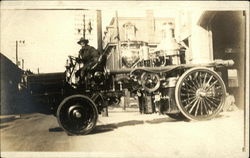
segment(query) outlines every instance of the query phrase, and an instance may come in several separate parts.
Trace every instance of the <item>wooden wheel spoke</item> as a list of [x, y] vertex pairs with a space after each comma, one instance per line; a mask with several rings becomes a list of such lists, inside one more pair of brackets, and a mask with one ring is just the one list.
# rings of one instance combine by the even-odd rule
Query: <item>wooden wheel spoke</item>
[[189, 113], [191, 113], [196, 105], [197, 105], [198, 99], [196, 99], [193, 105], [189, 111]]
[[[205, 108], [209, 108], [210, 110], [212, 110], [212, 107], [210, 106], [210, 103], [208, 102], [204, 99], [203, 100], [205, 104], [204, 105]], [[206, 105], [207, 105], [207, 106]], [[207, 110], [208, 110], [208, 109]], [[207, 111], [208, 112], [208, 111]], [[208, 114], [208, 113], [207, 114]]]
[[183, 100], [182, 102], [185, 102], [192, 99], [195, 99], [195, 96], [191, 97], [188, 98]]
[[197, 116], [198, 108], [199, 110], [200, 102], [201, 102], [199, 98], [198, 101], [195, 112], [195, 116]]
[[203, 106], [204, 103], [202, 98], [201, 101], [201, 106], [200, 104], [201, 110], [201, 115], [203, 115], [203, 108], [204, 104]]
[[206, 86], [209, 86], [210, 81], [212, 80], [213, 76], [211, 74], [211, 76], [208, 81], [207, 80]]
[[213, 105], [214, 105], [215, 108], [219, 107], [218, 106], [216, 103], [207, 97], [206, 96], [206, 100], [207, 100]]
[[[222, 100], [211, 96], [207, 96], [207, 97], [219, 102]], [[218, 96], [217, 94], [216, 96]]]
[[194, 82], [198, 85], [196, 86], [201, 87], [202, 85], [200, 83], [200, 75], [199, 74], [201, 73], [197, 72], [197, 77], [196, 75]]
[[206, 103], [203, 98], [202, 100], [203, 105], [202, 103], [203, 107], [204, 105], [204, 109], [207, 115], [208, 113], [209, 115], [208, 110], [206, 104]]
[[217, 105], [218, 101], [219, 102], [221, 101], [216, 98], [214, 100], [214, 97], [209, 97], [207, 96], [206, 98], [213, 103], [215, 104], [213, 105]]
[[199, 84], [197, 79], [196, 78], [193, 82], [197, 85], [197, 89], [201, 87], [201, 85]]
[[215, 81], [208, 87], [205, 89], [207, 90], [211, 89], [218, 81], [217, 79], [216, 81]]
[[217, 87], [214, 88], [217, 90], [222, 90], [222, 88], [219, 84]]
[[203, 84], [205, 84], [207, 75], [207, 71], [205, 74], [205, 76], [203, 82]]
[[196, 85], [192, 79], [191, 81], [192, 83], [194, 88], [196, 89], [200, 88], [197, 86], [197, 83]]
[[[198, 88], [194, 82], [192, 77], [190, 75], [187, 79], [188, 82], [189, 80], [192, 84], [192, 87], [196, 88], [194, 89], [198, 89]], [[191, 78], [190, 79], [190, 77], [191, 77]]]
[[193, 85], [192, 87], [188, 82], [185, 82], [185, 86], [186, 86], [191, 89], [195, 91], [196, 91], [196, 89]]
[[189, 97], [190, 96], [194, 96], [196, 94], [187, 94], [182, 93], [179, 95], [185, 97], [185, 96]]
[[183, 87], [180, 89], [183, 90], [187, 92], [190, 92], [195, 94], [196, 92], [196, 91], [189, 89], [187, 89]]
[[196, 98], [194, 99], [189, 103], [186, 105], [185, 106], [186, 109], [188, 109], [192, 104], [193, 103], [197, 100]]
[[195, 72], [194, 75], [195, 80], [198, 76], [199, 72]]
[[199, 82], [201, 88], [202, 86], [202, 73], [200, 73]]

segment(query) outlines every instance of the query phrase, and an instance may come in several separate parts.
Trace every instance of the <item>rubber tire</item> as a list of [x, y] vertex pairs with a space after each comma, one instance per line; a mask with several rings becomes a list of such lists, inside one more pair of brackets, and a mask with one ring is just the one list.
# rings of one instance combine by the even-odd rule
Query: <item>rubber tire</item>
[[[57, 112], [56, 114], [58, 123], [61, 128], [69, 135], [85, 135], [89, 133], [95, 128], [97, 120], [98, 120], [98, 111], [96, 106], [94, 102], [88, 97], [84, 95], [78, 94], [76, 95], [72, 95], [68, 97], [67, 97], [62, 101], [58, 107]], [[60, 111], [62, 107], [63, 107], [65, 103], [71, 99], [75, 99], [73, 98], [80, 98], [87, 99], [92, 104], [93, 112], [94, 110], [94, 115], [93, 126], [89, 129], [84, 130], [80, 132], [71, 132], [66, 129], [62, 124], [60, 120]]]

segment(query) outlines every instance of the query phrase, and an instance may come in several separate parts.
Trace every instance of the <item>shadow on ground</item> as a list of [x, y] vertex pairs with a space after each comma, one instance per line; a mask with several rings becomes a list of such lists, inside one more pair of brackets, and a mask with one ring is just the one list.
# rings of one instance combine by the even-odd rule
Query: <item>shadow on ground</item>
[[6, 118], [0, 118], [0, 122], [3, 123], [11, 122], [16, 120], [17, 118], [13, 116], [14, 117]]
[[0, 125], [0, 129], [2, 129], [10, 126], [8, 125]]
[[[104, 125], [97, 125], [93, 131], [89, 134], [97, 134], [102, 133], [109, 132], [121, 127], [130, 126], [141, 125], [146, 123], [151, 124], [156, 124], [170, 122], [178, 122], [178, 120], [175, 120], [167, 117], [165, 118], [160, 118], [149, 120], [143, 121], [145, 120], [133, 120], [125, 121], [117, 123], [112, 123]], [[54, 127], [56, 128], [51, 128], [50, 127], [49, 132], [61, 132], [65, 131], [63, 129], [59, 127]]]
[[59, 127], [54, 127], [56, 128], [51, 128], [50, 127], [49, 132], [63, 132], [64, 130], [63, 129]]
[[113, 123], [109, 124], [96, 126], [96, 128], [90, 133], [92, 134], [96, 134], [106, 132], [113, 131], [115, 129], [126, 126], [130, 126], [141, 125], [146, 123], [151, 124], [156, 124], [170, 122], [178, 122], [178, 120], [175, 120], [168, 117], [164, 118], [160, 118], [149, 120], [144, 121], [142, 120], [133, 120], [116, 123]]

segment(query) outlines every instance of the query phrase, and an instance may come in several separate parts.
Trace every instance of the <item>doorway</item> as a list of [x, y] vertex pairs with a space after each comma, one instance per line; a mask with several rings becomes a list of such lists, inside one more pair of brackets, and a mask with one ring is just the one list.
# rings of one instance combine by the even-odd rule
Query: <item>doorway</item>
[[213, 55], [213, 59], [219, 59], [228, 60], [232, 59], [234, 61], [234, 65], [227, 69], [222, 69], [222, 77], [225, 82], [227, 89], [228, 93], [234, 95], [237, 106], [242, 109], [244, 107], [245, 91], [244, 86], [245, 88], [245, 77], [246, 55], [246, 41], [245, 43], [246, 37], [246, 26], [245, 11], [217, 11], [214, 15], [210, 23], [210, 29], [212, 32]]

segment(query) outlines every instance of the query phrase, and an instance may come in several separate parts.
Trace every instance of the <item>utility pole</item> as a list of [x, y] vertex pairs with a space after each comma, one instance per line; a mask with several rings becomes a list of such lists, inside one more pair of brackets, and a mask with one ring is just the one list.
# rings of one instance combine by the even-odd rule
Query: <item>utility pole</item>
[[18, 46], [19, 42], [21, 44], [25, 44], [25, 40], [18, 40], [20, 41], [16, 40], [16, 64], [19, 68], [20, 62], [19, 64], [18, 53], [19, 49], [18, 51], [19, 44]]
[[85, 14], [83, 14], [83, 37], [85, 40], [85, 29], [86, 31], [85, 24]]
[[16, 64], [18, 67], [18, 41], [16, 41]]
[[22, 59], [22, 70], [24, 70], [24, 59]]
[[117, 46], [118, 58], [118, 62], [119, 68], [122, 68], [121, 59], [120, 43], [120, 39], [119, 28], [118, 16], [118, 12], [116, 10], [115, 14], [116, 12], [116, 24], [117, 36], [116, 34], [117, 42]]

